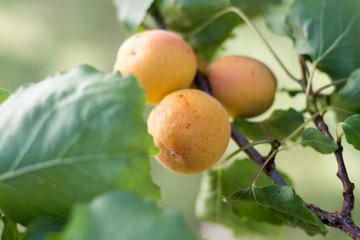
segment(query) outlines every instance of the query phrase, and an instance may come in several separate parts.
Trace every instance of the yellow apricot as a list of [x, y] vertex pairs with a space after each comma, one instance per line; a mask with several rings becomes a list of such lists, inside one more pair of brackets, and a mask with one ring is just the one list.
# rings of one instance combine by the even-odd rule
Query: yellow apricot
[[150, 30], [136, 34], [129, 38], [120, 46], [114, 67], [114, 71], [119, 71], [124, 75], [130, 73], [134, 75], [138, 79], [145, 90], [147, 99], [147, 103], [159, 103], [164, 96], [173, 91], [189, 87], [195, 76], [197, 64], [195, 54], [189, 45], [179, 36], [171, 32], [164, 30]]
[[247, 118], [256, 116], [266, 111], [273, 104], [277, 84], [275, 76], [267, 66], [258, 60], [252, 58], [241, 56], [226, 56], [217, 59], [208, 66], [207, 73], [214, 97], [220, 101], [228, 111], [229, 115], [235, 117]]
[[228, 114], [220, 102], [211, 96], [199, 90], [193, 89], [182, 89], [169, 94], [152, 110], [147, 121], [148, 131], [153, 137], [155, 145], [160, 149], [160, 153], [155, 157], [159, 162], [167, 168], [179, 173], [192, 174], [198, 173], [208, 169], [214, 165], [221, 157], [224, 153], [230, 140], [230, 126]]

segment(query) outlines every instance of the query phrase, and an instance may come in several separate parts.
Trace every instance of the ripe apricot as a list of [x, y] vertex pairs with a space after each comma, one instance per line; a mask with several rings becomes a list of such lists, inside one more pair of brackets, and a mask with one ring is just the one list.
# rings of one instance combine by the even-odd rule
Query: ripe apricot
[[230, 125], [228, 115], [226, 111], [219, 101], [207, 94], [199, 90], [193, 89], [182, 89], [169, 94], [152, 110], [147, 121], [148, 131], [153, 137], [155, 145], [160, 149], [160, 153], [155, 158], [167, 168], [177, 172], [188, 174], [198, 173], [208, 169], [214, 165], [221, 157], [224, 153], [230, 140]]
[[247, 118], [256, 116], [266, 111], [273, 104], [277, 84], [275, 76], [267, 66], [258, 60], [252, 58], [241, 56], [226, 56], [217, 59], [208, 66], [207, 73], [214, 97], [218, 99], [224, 106], [227, 110], [230, 116], [235, 116], [243, 118]]
[[123, 74], [131, 73], [140, 81], [145, 90], [147, 99], [147, 103], [159, 103], [165, 95], [176, 90], [189, 87], [195, 76], [197, 66], [196, 57], [190, 46], [179, 36], [169, 31], [163, 30], [150, 30], [136, 34], [129, 38], [120, 46], [114, 67], [114, 71], [119, 71]]

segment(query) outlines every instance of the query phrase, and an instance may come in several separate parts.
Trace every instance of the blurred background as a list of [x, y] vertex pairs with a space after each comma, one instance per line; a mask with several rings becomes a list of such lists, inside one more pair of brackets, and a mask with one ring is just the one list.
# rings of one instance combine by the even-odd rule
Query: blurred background
[[[30, 1], [0, 0], [0, 87], [13, 91], [22, 84], [41, 81], [47, 76], [59, 71], [67, 71], [79, 64], [86, 63], [92, 65], [103, 72], [111, 72], [118, 48], [123, 40], [128, 36], [121, 24], [117, 21], [116, 10], [111, 1], [65, 0], [61, 1], [49, 0], [45, 1], [35, 0]], [[279, 153], [276, 161], [277, 167], [292, 177], [296, 191], [307, 203], [312, 203], [321, 207], [326, 210], [331, 211], [341, 208], [342, 200], [342, 185], [336, 176], [337, 168], [336, 161], [332, 155], [321, 155], [308, 148], [304, 148], [299, 145]], [[165, 169], [152, 159], [154, 181], [161, 187], [162, 199], [159, 204], [163, 206], [176, 209], [182, 213], [193, 227], [199, 232], [204, 239], [213, 240], [219, 240], [250, 239], [254, 240], [269, 239], [288, 239], [301, 240], [312, 239], [316, 240], [323, 239], [339, 240], [351, 239], [339, 231], [328, 228], [329, 232], [326, 237], [321, 236], [309, 237], [301, 229], [286, 228], [282, 237], [273, 238], [257, 236], [250, 236], [235, 238], [229, 230], [219, 225], [200, 221], [194, 217], [194, 208], [196, 196], [200, 184], [201, 174], [193, 175], [184, 175], [171, 172]], [[234, 32], [236, 37], [226, 42], [216, 55], [238, 54], [251, 56], [264, 62], [272, 69], [278, 79], [278, 89], [297, 87], [284, 73], [261, 41], [246, 25], [237, 28]], [[258, 19], [254, 22], [264, 33], [266, 38], [274, 48], [290, 71], [299, 76], [298, 61], [291, 42], [287, 39], [274, 35], [266, 30], [263, 22]], [[356, 186], [360, 186], [360, 153], [355, 151], [352, 147], [344, 143], [344, 154], [350, 178]], [[291, 99], [284, 93], [279, 92], [274, 105], [271, 110], [259, 118], [263, 118], [270, 114], [273, 109], [286, 109], [290, 107], [301, 109], [303, 105], [302, 96]], [[315, 77], [315, 86], [319, 86], [327, 82], [326, 76], [318, 72]], [[360, 203], [356, 201], [354, 213], [355, 221], [360, 224]], [[334, 115], [328, 112], [326, 119], [330, 124], [331, 131], [335, 132]], [[229, 146], [228, 153], [232, 152], [236, 147], [232, 141]], [[360, 199], [359, 188], [355, 188], [356, 198]]]

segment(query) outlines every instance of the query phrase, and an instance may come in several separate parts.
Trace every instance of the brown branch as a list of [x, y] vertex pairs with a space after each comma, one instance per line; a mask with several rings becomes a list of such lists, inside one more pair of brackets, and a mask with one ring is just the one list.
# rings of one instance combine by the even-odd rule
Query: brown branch
[[[338, 170], [337, 175], [338, 177], [341, 181], [343, 185], [343, 197], [344, 199], [342, 208], [336, 212], [336, 214], [341, 216], [342, 217], [348, 217], [352, 218], [352, 213], [351, 213], [354, 207], [354, 190], [355, 186], [354, 185], [350, 180], [348, 176], [347, 172], [342, 153], [343, 152], [343, 148], [340, 141], [339, 143], [338, 141], [338, 149], [334, 152], [337, 162], [338, 166]], [[332, 135], [330, 133], [326, 124], [321, 116], [319, 116], [315, 119], [315, 123], [319, 131], [320, 131], [327, 137], [331, 139], [333, 139]]]
[[[343, 185], [343, 194], [344, 200], [342, 209], [338, 211], [339, 214], [344, 215], [350, 215], [351, 217], [351, 213], [354, 207], [354, 185], [350, 180], [348, 176], [347, 172], [342, 153], [343, 152], [343, 148], [340, 142], [338, 142], [338, 149], [334, 152], [337, 162], [338, 166], [338, 170], [337, 175], [341, 181]], [[326, 124], [321, 116], [319, 116], [315, 119], [315, 123], [318, 129], [319, 130], [326, 136], [331, 139], [333, 139], [333, 138], [330, 133]]]
[[[343, 152], [343, 148], [339, 139], [339, 142], [337, 142], [338, 148], [334, 153], [338, 165], [338, 169], [337, 176], [341, 180], [343, 187], [343, 200], [342, 208], [332, 213], [325, 211], [316, 206], [309, 204], [306, 205], [308, 209], [312, 211], [321, 219], [323, 223], [327, 225], [341, 230], [354, 239], [360, 240], [360, 229], [353, 221], [352, 215], [352, 211], [354, 207], [354, 200], [355, 202], [354, 193], [354, 184], [350, 180], [348, 176], [342, 152]], [[323, 117], [319, 115], [314, 120], [317, 129], [323, 133], [323, 135], [333, 140], [334, 139], [329, 131], [327, 124], [324, 121]], [[307, 79], [309, 75], [309, 72], [307, 67], [303, 56], [300, 56], [300, 62], [302, 74], [303, 79], [300, 81], [307, 84]], [[316, 95], [314, 95], [310, 92], [312, 97], [316, 99]], [[315, 114], [314, 112], [310, 112], [311, 116]]]
[[360, 238], [360, 229], [353, 221], [352, 217], [350, 216], [342, 216], [337, 214], [337, 212], [332, 213], [325, 211], [321, 209], [316, 206], [309, 204], [307, 204], [306, 207], [317, 215], [325, 225], [338, 229], [342, 231], [355, 240], [359, 240]]

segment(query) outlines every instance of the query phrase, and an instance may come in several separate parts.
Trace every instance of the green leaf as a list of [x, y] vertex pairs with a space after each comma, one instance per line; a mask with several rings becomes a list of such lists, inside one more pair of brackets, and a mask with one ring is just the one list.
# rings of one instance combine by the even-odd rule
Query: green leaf
[[8, 98], [11, 93], [9, 90], [7, 90], [0, 88], [0, 104]]
[[226, 199], [231, 203], [235, 209], [238, 208], [238, 205], [244, 202], [257, 204], [253, 206], [261, 206], [265, 209], [256, 213], [260, 214], [264, 214], [267, 216], [257, 219], [275, 224], [279, 224], [282, 222], [294, 227], [299, 227], [301, 228], [311, 235], [319, 233], [325, 235], [326, 231], [325, 227], [319, 218], [314, 213], [307, 209], [304, 202], [299, 196], [295, 194], [292, 188], [288, 186], [271, 185], [259, 188], [254, 186], [246, 189], [240, 189], [229, 197]]
[[315, 150], [323, 154], [330, 154], [337, 150], [338, 149], [338, 145], [337, 144], [334, 140], [327, 137], [321, 133], [318, 129], [312, 128], [307, 128], [302, 131], [302, 136], [301, 145], [304, 147], [309, 146], [313, 148]]
[[142, 23], [147, 14], [148, 11], [151, 5], [154, 1], [155, 0], [114, 0], [114, 3], [117, 9], [119, 21], [123, 23], [125, 27], [129, 30], [131, 30], [135, 28]]
[[265, 7], [269, 5], [281, 1], [279, 0], [245, 0], [241, 1], [217, 0], [160, 0], [156, 2], [159, 10], [167, 26], [172, 30], [182, 33], [196, 51], [202, 53], [207, 53], [211, 52], [219, 46], [224, 41], [229, 37], [233, 28], [242, 22], [239, 16], [234, 13], [231, 8], [235, 7], [239, 8], [246, 13], [249, 17], [253, 17], [263, 12]]
[[281, 2], [283, 3], [271, 6], [270, 7], [266, 9], [265, 16], [264, 16], [267, 27], [273, 32], [280, 35], [287, 36], [291, 36], [291, 34], [286, 24], [286, 17], [288, 13], [289, 9], [291, 5], [291, 2]]
[[143, 199], [132, 193], [124, 191], [115, 191], [100, 196], [95, 199], [89, 204], [76, 205], [70, 220], [64, 231], [62, 240], [112, 240], [116, 239], [137, 240], [141, 239], [156, 240], [164, 239], [181, 240], [200, 240], [179, 213], [169, 209], [161, 209], [152, 201], [148, 199]]
[[199, 0], [158, 0], [156, 3], [166, 25], [169, 29], [184, 34], [185, 39], [191, 44], [195, 51], [202, 52], [208, 52], [214, 50], [222, 42], [227, 38], [231, 31], [240, 21], [238, 17], [227, 9], [231, 6], [228, 0], [211, 0], [207, 1]]
[[[207, 221], [223, 224], [231, 229], [235, 235], [242, 235], [261, 234], [269, 236], [274, 235], [279, 235], [282, 229], [283, 228], [271, 226], [265, 223], [256, 222], [255, 216], [263, 217], [263, 215], [256, 213], [257, 209], [253, 207], [253, 203], [244, 203], [241, 207], [243, 214], [235, 214], [228, 203], [223, 202], [224, 196], [228, 196], [238, 189], [250, 185], [259, 168], [255, 163], [247, 159], [233, 161], [231, 165], [221, 170], [209, 170], [204, 172], [198, 197], [196, 203], [196, 215], [201, 218]], [[266, 177], [264, 173], [261, 173], [257, 183], [263, 185], [271, 184], [271, 181]]]
[[352, 73], [346, 82], [346, 83], [341, 89], [339, 92], [337, 100], [331, 105], [334, 107], [342, 110], [346, 110], [355, 113], [359, 113], [360, 111], [360, 68], [359, 68], [353, 72]]
[[1, 216], [0, 219], [0, 239], [5, 240], [22, 240], [23, 238], [23, 233], [20, 233], [16, 223], [12, 221], [7, 217], [5, 216]]
[[50, 234], [56, 233], [61, 231], [62, 230], [65, 223], [62, 221], [49, 217], [40, 217], [28, 226], [24, 236], [24, 240], [42, 240], [44, 239]]
[[0, 123], [0, 207], [9, 218], [26, 226], [40, 216], [51, 216], [57, 218], [66, 218], [73, 204], [78, 201], [88, 201], [100, 193], [118, 188], [128, 189], [143, 195], [158, 198], [159, 192], [151, 180], [148, 150], [154, 148], [151, 138], [148, 134], [143, 116], [145, 101], [144, 91], [134, 77], [130, 75], [122, 77], [118, 72], [106, 75], [87, 65], [81, 65], [68, 72], [56, 74], [41, 82], [23, 87], [13, 93], [11, 98], [0, 105], [1, 116]]
[[317, 62], [317, 67], [322, 71], [327, 73], [334, 80], [347, 77], [356, 69], [360, 66], [360, 43], [360, 1], [356, 0], [349, 0], [345, 1], [339, 0], [295, 0], [289, 11], [287, 19], [287, 25], [295, 44], [298, 53], [309, 56], [313, 62]]
[[360, 150], [360, 114], [356, 114], [348, 118], [342, 123], [340, 123], [340, 125], [342, 128], [344, 132], [344, 134], [348, 143], [352, 145], [358, 150]]
[[[270, 117], [263, 121], [264, 127], [272, 139], [282, 140], [288, 136], [300, 125], [304, 122], [304, 118], [303, 118], [302, 114], [291, 108], [287, 110], [276, 110], [272, 113]], [[247, 137], [253, 140], [257, 140], [266, 139], [266, 136], [263, 131], [258, 122], [252, 122], [238, 118], [234, 118], [234, 124], [238, 130]]]

